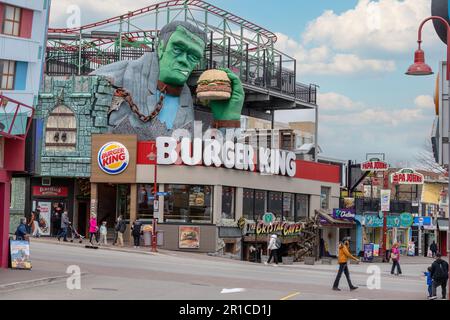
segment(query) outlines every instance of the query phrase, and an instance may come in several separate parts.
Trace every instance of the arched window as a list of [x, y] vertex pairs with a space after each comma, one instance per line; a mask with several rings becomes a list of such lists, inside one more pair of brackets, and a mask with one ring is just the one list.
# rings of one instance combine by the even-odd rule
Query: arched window
[[59, 105], [50, 113], [47, 120], [45, 141], [46, 145], [45, 147], [47, 151], [51, 150], [64, 151], [72, 151], [76, 149], [77, 126], [75, 115], [71, 109], [63, 105]]

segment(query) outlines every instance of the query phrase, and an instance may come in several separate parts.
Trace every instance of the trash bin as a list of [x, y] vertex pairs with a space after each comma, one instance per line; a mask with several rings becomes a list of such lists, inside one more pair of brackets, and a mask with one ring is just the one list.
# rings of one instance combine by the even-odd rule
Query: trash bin
[[152, 233], [148, 231], [144, 231], [144, 246], [151, 246], [152, 244]]

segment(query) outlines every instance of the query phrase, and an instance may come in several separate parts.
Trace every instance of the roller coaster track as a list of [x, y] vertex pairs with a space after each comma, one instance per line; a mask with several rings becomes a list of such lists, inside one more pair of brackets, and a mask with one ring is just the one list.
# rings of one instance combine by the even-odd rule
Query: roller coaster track
[[121, 15], [97, 22], [85, 25], [78, 28], [49, 28], [49, 34], [76, 34], [86, 30], [106, 25], [126, 19], [157, 11], [157, 10], [177, 7], [180, 9], [187, 7], [192, 7], [202, 9], [216, 16], [227, 20], [237, 24], [249, 30], [261, 35], [264, 45], [272, 44], [277, 41], [277, 37], [274, 33], [251, 22], [235, 15], [229, 12], [219, 8], [204, 1], [198, 0], [172, 0], [155, 4]]

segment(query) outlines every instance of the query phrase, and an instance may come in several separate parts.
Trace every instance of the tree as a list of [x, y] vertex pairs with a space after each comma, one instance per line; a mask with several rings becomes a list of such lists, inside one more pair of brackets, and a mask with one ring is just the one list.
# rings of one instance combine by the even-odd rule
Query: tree
[[423, 148], [423, 150], [417, 153], [416, 158], [417, 163], [416, 164], [417, 169], [434, 172], [436, 173], [445, 174], [447, 173], [447, 169], [436, 162], [433, 154], [431, 142], [428, 138], [424, 144]]

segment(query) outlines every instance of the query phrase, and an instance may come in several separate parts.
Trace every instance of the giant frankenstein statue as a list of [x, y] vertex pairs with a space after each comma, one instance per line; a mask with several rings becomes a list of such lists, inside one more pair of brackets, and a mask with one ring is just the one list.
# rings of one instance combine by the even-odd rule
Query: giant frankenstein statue
[[[190, 90], [186, 83], [193, 70], [202, 61], [207, 40], [207, 36], [203, 31], [189, 23], [180, 21], [175, 21], [163, 27], [159, 35], [157, 52], [147, 53], [137, 60], [133, 61], [122, 61], [101, 67], [91, 74], [107, 77], [114, 90], [114, 95], [109, 113], [108, 123], [113, 133], [124, 134], [137, 134], [139, 140], [153, 140], [159, 136], [169, 136], [175, 129], [182, 128], [192, 131], [194, 116], [193, 102]], [[214, 120], [214, 128], [236, 128], [240, 126], [239, 122], [244, 100], [244, 93], [240, 79], [234, 73], [227, 69], [223, 69], [230, 79], [232, 88], [231, 99], [224, 101], [210, 101], [210, 107], [212, 111]]]

